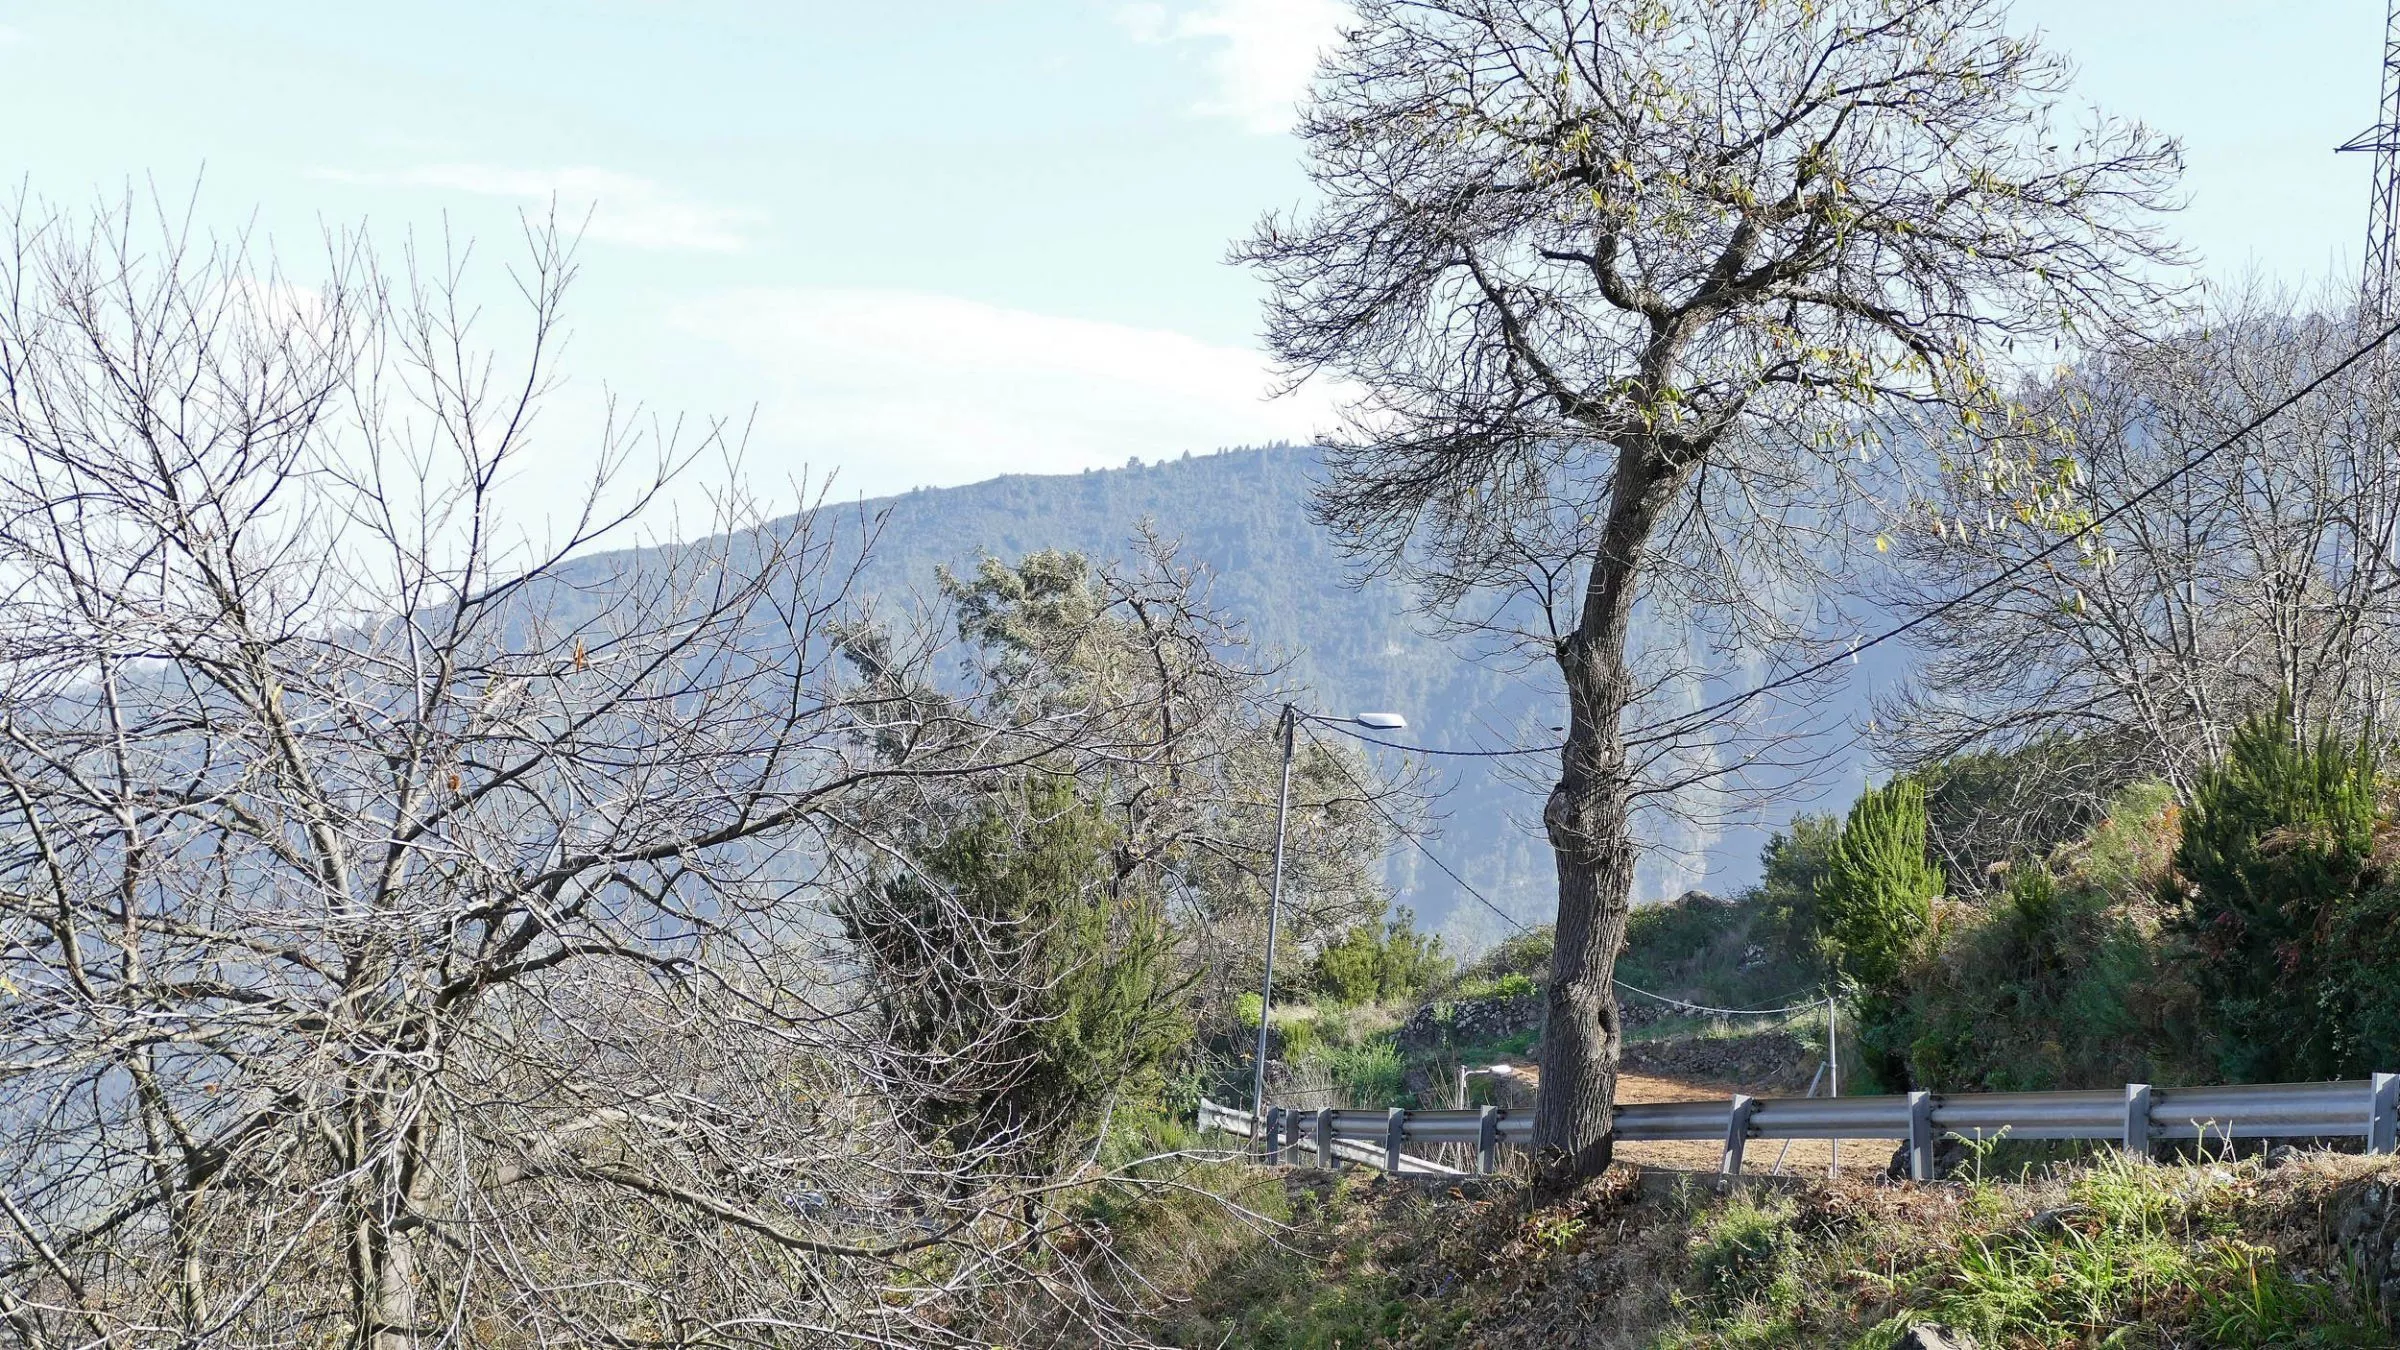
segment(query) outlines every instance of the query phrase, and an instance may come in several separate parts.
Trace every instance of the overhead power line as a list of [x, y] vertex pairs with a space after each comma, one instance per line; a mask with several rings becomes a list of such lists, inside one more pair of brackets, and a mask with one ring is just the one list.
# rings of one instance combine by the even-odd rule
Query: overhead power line
[[[1338, 757], [1333, 761], [1369, 805], [1428, 861], [1466, 893], [1521, 934], [1531, 931], [1529, 925], [1514, 917], [1471, 884], [1428, 846], [1417, 832], [1406, 827], [1350, 770]], [[1753, 1009], [1720, 1008], [1658, 994], [1632, 985], [1612, 976], [1611, 983], [1617, 988], [1683, 1011], [1728, 1016], [1771, 1016], [1813, 1009], [1822, 1003], [1822, 995], [1795, 1002], [1787, 1001], [1802, 997], [1798, 994], [1788, 996], [1784, 1006]], [[1311, 733], [1312, 744], [1318, 743]]]
[[1302, 713], [1302, 717], [1365, 743], [1426, 755], [1457, 758], [1501, 758], [1553, 752], [1563, 748], [1563, 744], [1544, 747], [1516, 747], [1470, 750], [1431, 747], [1407, 744], [1365, 734], [1335, 719]]
[[[2118, 519], [2271, 422], [2400, 335], [2400, 322], [2393, 322], [2304, 385], [2220, 441], [2185, 458], [2180, 464], [2130, 497], [1975, 586], [1891, 628], [1852, 645], [1842, 652], [1695, 709], [1633, 729], [1625, 738], [1627, 746], [1643, 745], [1687, 732], [1712, 717], [1808, 679], [1864, 652], [1917, 630], [2002, 585]], [[1313, 719], [1364, 742], [1425, 755], [1458, 758], [1498, 758], [1556, 753], [1564, 748], [1564, 741], [1543, 746], [1469, 750], [1411, 745], [1362, 734], [1327, 719]]]
[[[1507, 912], [1461, 876], [1427, 846], [1415, 831], [1403, 824], [1382, 802], [1377, 795], [1362, 783], [1338, 755], [1331, 759], [1368, 805], [1439, 870], [1469, 895], [1520, 933], [1528, 932], [1528, 926]], [[1340, 724], [1302, 714], [1307, 719], [1338, 728]], [[1305, 733], [1314, 745], [1319, 743], [1313, 733]]]

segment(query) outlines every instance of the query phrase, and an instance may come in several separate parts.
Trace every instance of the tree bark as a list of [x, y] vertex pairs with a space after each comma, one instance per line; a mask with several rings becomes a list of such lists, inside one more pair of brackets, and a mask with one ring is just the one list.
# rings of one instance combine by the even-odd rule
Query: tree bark
[[349, 1167], [353, 1174], [347, 1232], [353, 1315], [352, 1350], [410, 1350], [419, 1344], [419, 1234], [412, 1221], [424, 1177], [418, 1163], [424, 1141], [415, 1128], [397, 1118], [402, 1089], [384, 1072], [372, 1068], [359, 1074], [350, 1087], [348, 1110]]
[[1622, 1047], [1620, 1015], [1613, 991], [1613, 969], [1624, 944], [1637, 859], [1630, 819], [1633, 785], [1622, 721], [1636, 694], [1628, 654], [1640, 566], [1663, 508], [1688, 475], [1652, 447], [1621, 447], [1606, 527], [1589, 576], [1577, 630], [1560, 644], [1558, 655], [1569, 703], [1569, 726], [1562, 754], [1562, 773], [1545, 806], [1544, 821], [1559, 879], [1559, 898], [1541, 1058], [1543, 1089], [1537, 1100], [1535, 1139], [1539, 1168], [1546, 1184], [1569, 1184], [1605, 1171], [1613, 1155], [1613, 1106]]
[[1546, 1179], [1568, 1182], [1598, 1174], [1612, 1161], [1613, 1103], [1622, 1046], [1619, 1012], [1611, 985], [1615, 962], [1624, 942], [1635, 864], [1624, 783], [1603, 776], [1597, 781], [1570, 771], [1553, 791], [1545, 810], [1545, 825], [1553, 849], [1559, 885], [1554, 953], [1542, 1052], [1543, 1088], [1537, 1099], [1535, 1134], [1541, 1169]]

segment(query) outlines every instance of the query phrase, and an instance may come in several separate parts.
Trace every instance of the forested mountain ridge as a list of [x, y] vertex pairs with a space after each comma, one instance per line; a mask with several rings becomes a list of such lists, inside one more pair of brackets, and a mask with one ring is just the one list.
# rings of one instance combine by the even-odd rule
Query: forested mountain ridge
[[[1011, 559], [1045, 547], [1120, 558], [1145, 520], [1214, 576], [1214, 602], [1247, 629], [1259, 657], [1288, 661], [1288, 685], [1296, 701], [1329, 712], [1393, 709], [1409, 717], [1411, 744], [1486, 748], [1508, 743], [1511, 732], [1547, 727], [1559, 695], [1548, 667], [1523, 668], [1429, 633], [1399, 581], [1361, 577], [1306, 509], [1321, 459], [1312, 448], [1270, 445], [1067, 475], [1008, 475], [961, 487], [928, 488], [856, 505], [882, 524], [860, 578], [864, 590], [887, 605], [932, 591], [937, 565], [966, 570], [984, 553]], [[1471, 885], [1522, 922], [1545, 921], [1555, 902], [1555, 873], [1535, 820], [1551, 766], [1541, 756], [1512, 761], [1453, 759], [1437, 765], [1448, 787], [1429, 846]], [[1645, 854], [1636, 901], [1668, 899], [1692, 887], [1726, 890], [1752, 878], [1765, 834], [1810, 800], [1773, 803], [1751, 823], [1729, 828], [1668, 824]], [[1396, 896], [1427, 924], [1472, 947], [1505, 935], [1509, 926], [1404, 843], [1389, 863]], [[1865, 769], [1854, 748], [1837, 755], [1817, 778], [1828, 800], [1847, 801]], [[1857, 680], [1838, 691], [1835, 721], [1864, 716], [1865, 690]]]

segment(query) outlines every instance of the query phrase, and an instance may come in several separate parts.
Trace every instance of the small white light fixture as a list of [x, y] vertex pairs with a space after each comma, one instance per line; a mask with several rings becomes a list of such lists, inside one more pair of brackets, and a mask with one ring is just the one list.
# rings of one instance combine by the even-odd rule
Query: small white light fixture
[[1497, 1063], [1490, 1066], [1486, 1071], [1494, 1077], [1503, 1078], [1513, 1077], [1517, 1071], [1516, 1066], [1506, 1063]]
[[1404, 716], [1395, 712], [1368, 712], [1355, 715], [1353, 720], [1359, 724], [1373, 729], [1384, 730], [1405, 730], [1408, 724]]

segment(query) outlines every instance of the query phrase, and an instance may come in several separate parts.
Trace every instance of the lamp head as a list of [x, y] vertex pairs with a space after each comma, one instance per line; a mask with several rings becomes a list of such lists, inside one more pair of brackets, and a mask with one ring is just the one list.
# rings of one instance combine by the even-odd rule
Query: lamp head
[[1361, 725], [1378, 730], [1405, 730], [1408, 725], [1404, 716], [1395, 712], [1368, 712], [1355, 715], [1352, 720]]

